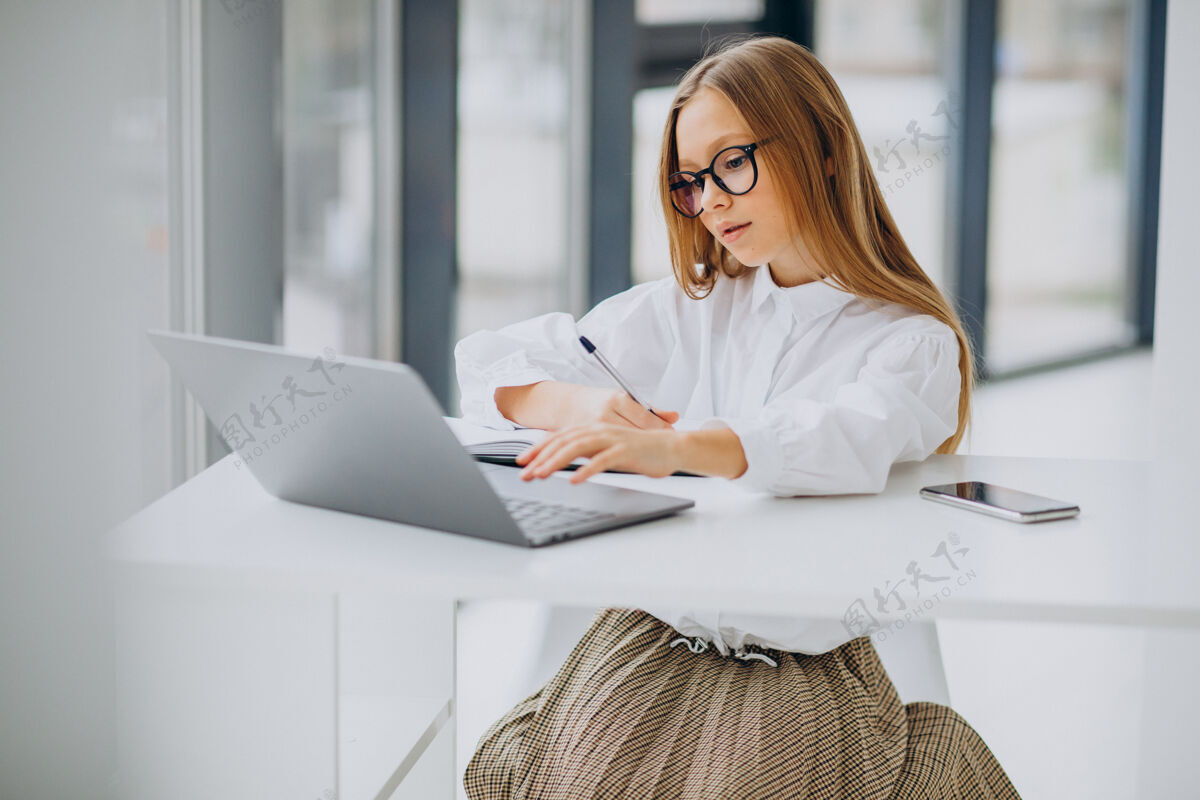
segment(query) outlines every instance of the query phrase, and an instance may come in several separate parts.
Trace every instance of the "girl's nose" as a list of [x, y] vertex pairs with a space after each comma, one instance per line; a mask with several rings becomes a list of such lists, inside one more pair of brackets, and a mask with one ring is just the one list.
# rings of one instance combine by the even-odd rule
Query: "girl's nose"
[[701, 208], [705, 210], [710, 210], [725, 207], [729, 201], [729, 196], [710, 176], [704, 181], [701, 198]]

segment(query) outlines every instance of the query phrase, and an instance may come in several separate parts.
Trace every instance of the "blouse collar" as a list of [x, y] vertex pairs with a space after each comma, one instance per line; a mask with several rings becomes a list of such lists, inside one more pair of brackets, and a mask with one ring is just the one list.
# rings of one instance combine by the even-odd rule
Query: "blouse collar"
[[836, 287], [826, 279], [809, 282], [792, 287], [781, 287], [775, 284], [767, 264], [755, 268], [751, 307], [756, 312], [769, 296], [774, 295], [790, 304], [796, 319], [812, 319], [823, 315], [839, 308], [852, 300], [855, 296]]

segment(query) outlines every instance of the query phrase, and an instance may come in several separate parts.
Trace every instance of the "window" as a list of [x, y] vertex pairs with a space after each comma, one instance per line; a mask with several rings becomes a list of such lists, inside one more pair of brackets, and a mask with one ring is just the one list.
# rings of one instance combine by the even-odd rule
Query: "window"
[[885, 3], [857, 0], [816, 5], [814, 51], [836, 80], [850, 108], [884, 199], [914, 257], [936, 284], [947, 289], [944, 248], [944, 229], [950, 128], [956, 123], [954, 98], [949, 95], [946, 68], [945, 2], [912, 0]]
[[568, 8], [551, 0], [464, 0], [461, 6], [459, 93], [458, 249], [459, 267], [457, 339], [482, 328], [491, 329], [547, 312], [566, 310], [568, 205], [567, 194], [568, 98]]
[[987, 364], [996, 373], [1133, 341], [1134, 331], [1124, 312], [1132, 288], [1128, 269], [1125, 146], [1128, 7], [1119, 0], [1051, 3], [1011, 0], [1000, 4], [993, 114], [988, 250]]
[[338, 353], [369, 357], [376, 355], [375, 326], [375, 146], [373, 70], [373, 3], [368, 0], [291, 0], [283, 6], [283, 98], [285, 267], [283, 345], [317, 353], [330, 346]]
[[674, 86], [643, 89], [636, 93], [634, 100], [634, 121], [632, 202], [633, 214], [633, 280], [636, 284], [672, 275], [668, 242], [658, 191], [658, 162], [666, 118], [675, 90]]
[[761, 18], [764, 10], [764, 0], [637, 0], [635, 5], [637, 22], [647, 25], [653, 25], [755, 19]]

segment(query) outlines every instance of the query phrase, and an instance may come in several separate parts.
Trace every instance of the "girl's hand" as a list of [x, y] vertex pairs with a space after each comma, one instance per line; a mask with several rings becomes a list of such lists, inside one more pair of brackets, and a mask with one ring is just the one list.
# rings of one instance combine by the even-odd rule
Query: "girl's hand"
[[522, 467], [521, 479], [545, 478], [580, 457], [590, 458], [589, 462], [576, 470], [569, 481], [576, 484], [608, 469], [615, 469], [658, 477], [667, 477], [679, 469], [676, 445], [681, 434], [669, 428], [665, 430], [642, 430], [625, 425], [594, 423], [589, 425], [577, 426], [549, 434], [545, 439], [520, 454], [516, 460]]
[[678, 412], [655, 409], [656, 416], [637, 403], [626, 391], [579, 385], [571, 385], [571, 402], [563, 404], [558, 431], [565, 431], [570, 428], [599, 423], [617, 425], [647, 430], [669, 430], [680, 417]]

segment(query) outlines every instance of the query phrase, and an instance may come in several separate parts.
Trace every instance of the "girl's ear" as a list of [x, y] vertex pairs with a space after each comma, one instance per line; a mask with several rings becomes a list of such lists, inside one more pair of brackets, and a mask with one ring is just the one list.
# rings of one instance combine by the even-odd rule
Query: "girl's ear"
[[827, 177], [833, 176], [834, 172], [834, 168], [833, 161], [832, 157], [827, 157], [826, 160], [827, 173]]

